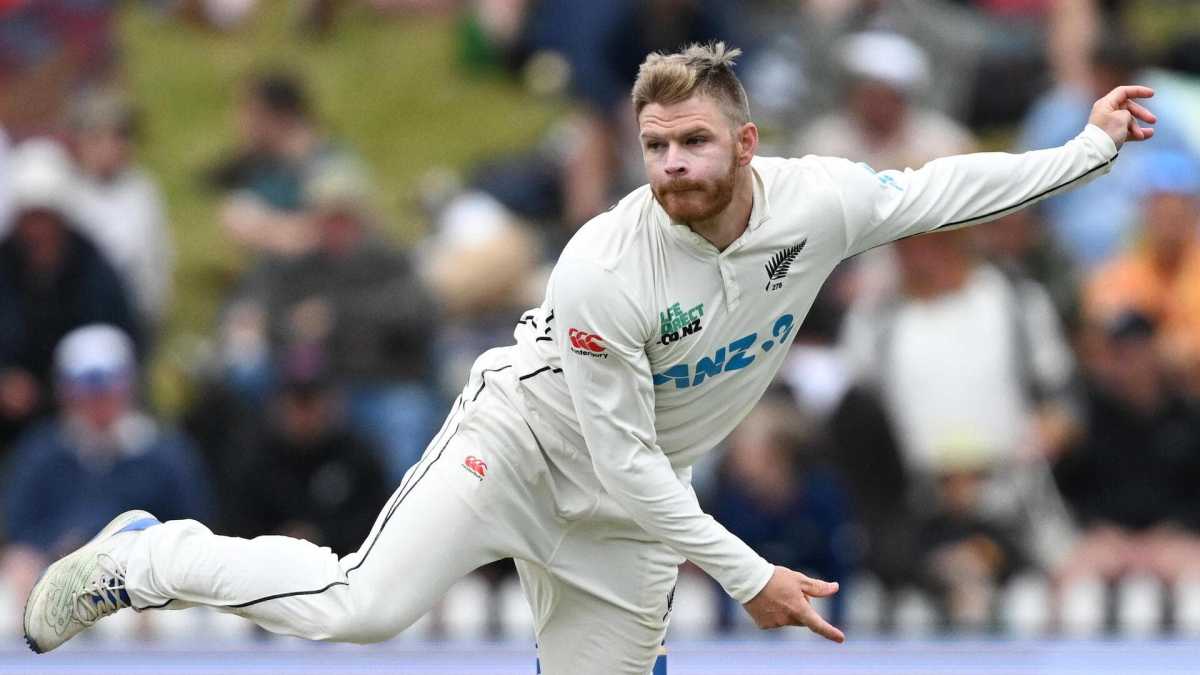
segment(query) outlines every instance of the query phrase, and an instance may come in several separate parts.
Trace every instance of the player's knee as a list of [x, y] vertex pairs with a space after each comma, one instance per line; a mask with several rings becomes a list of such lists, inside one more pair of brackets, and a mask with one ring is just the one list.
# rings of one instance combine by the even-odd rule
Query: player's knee
[[346, 613], [328, 618], [324, 623], [324, 639], [335, 642], [366, 644], [381, 642], [392, 637], [380, 627], [372, 624], [367, 618], [354, 614]]

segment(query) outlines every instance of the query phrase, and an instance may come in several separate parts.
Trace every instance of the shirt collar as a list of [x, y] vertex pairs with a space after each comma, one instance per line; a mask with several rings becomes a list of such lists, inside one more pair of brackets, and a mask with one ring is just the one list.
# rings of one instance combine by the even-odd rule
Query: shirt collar
[[770, 210], [764, 181], [761, 175], [755, 167], [752, 160], [750, 165], [753, 190], [753, 205], [748, 224], [748, 231], [753, 231], [770, 218]]

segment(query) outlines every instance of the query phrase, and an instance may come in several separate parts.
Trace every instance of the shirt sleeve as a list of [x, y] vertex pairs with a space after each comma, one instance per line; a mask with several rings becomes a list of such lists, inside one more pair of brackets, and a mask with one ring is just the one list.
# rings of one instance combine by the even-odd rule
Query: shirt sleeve
[[775, 568], [701, 509], [694, 492], [678, 478], [668, 459], [656, 442], [654, 395], [650, 366], [645, 347], [654, 326], [615, 275], [588, 260], [560, 259], [550, 289], [556, 317], [554, 325], [562, 360], [563, 372], [593, 465], [602, 487], [644, 530], [705, 570], [737, 601], [747, 603], [765, 586]]
[[1099, 127], [1088, 125], [1078, 136], [1060, 147], [1017, 154], [995, 152], [966, 154], [933, 160], [920, 169], [893, 170], [876, 172], [865, 164], [836, 159], [827, 164], [842, 201], [847, 239], [845, 258], [904, 237], [940, 229], [949, 229], [981, 223], [998, 218], [1035, 203], [1058, 192], [1080, 186], [1109, 171], [1118, 153], [1113, 140]]

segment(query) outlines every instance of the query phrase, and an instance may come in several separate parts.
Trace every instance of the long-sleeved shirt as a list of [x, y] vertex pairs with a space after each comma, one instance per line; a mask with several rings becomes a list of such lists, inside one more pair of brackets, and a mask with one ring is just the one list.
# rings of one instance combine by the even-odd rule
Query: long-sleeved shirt
[[701, 510], [690, 484], [690, 466], [741, 422], [771, 382], [822, 283], [841, 260], [902, 237], [994, 219], [1107, 172], [1118, 151], [1114, 143], [1100, 128], [1089, 125], [1078, 137], [1059, 148], [1021, 154], [984, 153], [942, 158], [915, 170], [878, 172], [847, 160], [812, 156], [797, 159], [753, 158], [753, 206], [746, 231], [722, 252], [682, 223], [673, 223], [645, 185], [581, 228], [563, 252], [551, 276], [544, 303], [521, 318], [510, 354], [524, 393], [531, 426], [552, 429], [561, 442], [543, 444], [559, 482], [552, 487], [560, 512], [591, 517], [626, 517], [713, 576], [733, 598], [744, 603], [756, 596], [773, 574], [773, 566]]
[[121, 276], [131, 299], [150, 329], [162, 320], [170, 300], [175, 252], [167, 222], [162, 197], [154, 180], [140, 169], [131, 167], [107, 182], [81, 175], [75, 183], [74, 201], [78, 214], [78, 225], [82, 233], [91, 238]]

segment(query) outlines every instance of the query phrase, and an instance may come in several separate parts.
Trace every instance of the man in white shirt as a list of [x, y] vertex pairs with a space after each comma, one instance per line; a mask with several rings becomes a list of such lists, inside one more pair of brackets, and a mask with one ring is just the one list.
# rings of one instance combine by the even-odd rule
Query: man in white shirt
[[974, 151], [975, 143], [969, 131], [950, 117], [925, 105], [931, 76], [928, 58], [922, 49], [903, 36], [889, 32], [869, 31], [846, 37], [836, 52], [847, 80], [844, 108], [820, 117], [807, 126], [796, 138], [792, 148], [798, 153], [837, 156], [866, 162], [878, 170], [922, 165], [931, 159]]
[[[1067, 551], [1070, 526], [1044, 459], [1061, 452], [1078, 428], [1071, 352], [1050, 299], [1041, 286], [976, 259], [969, 250], [970, 231], [960, 230], [935, 236], [906, 238], [893, 246], [899, 270], [897, 285], [876, 298], [862, 298], [845, 317], [840, 350], [859, 384], [878, 398], [898, 445], [908, 481], [906, 508], [888, 510], [887, 518], [911, 518], [922, 544], [911, 563], [932, 581], [951, 620], [958, 626], [984, 626], [999, 584], [1021, 559], [1052, 568]], [[868, 529], [875, 532], [867, 559], [882, 572], [905, 557], [885, 544], [896, 528], [877, 516], [865, 519]]]
[[141, 319], [150, 329], [161, 325], [170, 299], [174, 251], [161, 195], [155, 180], [134, 162], [133, 154], [136, 131], [136, 116], [129, 102], [115, 92], [92, 92], [80, 97], [71, 116], [71, 146], [76, 160], [77, 174], [73, 193], [79, 229], [98, 245], [120, 274], [128, 292], [135, 303]]
[[893, 423], [907, 466], [917, 475], [937, 474], [946, 466], [985, 468], [1010, 465], [1026, 455], [1055, 454], [1061, 441], [1052, 433], [1038, 434], [1039, 418], [1048, 429], [1071, 424], [1073, 357], [1052, 303], [1044, 289], [1033, 281], [1009, 275], [990, 264], [976, 260], [968, 250], [967, 231], [935, 237], [912, 238], [895, 244], [899, 273], [897, 286], [876, 298], [866, 298], [855, 304], [845, 318], [840, 350], [859, 381], [876, 390]]
[[1131, 99], [1153, 94], [1144, 87], [1121, 87], [1097, 103], [1086, 130], [1061, 148], [1019, 155], [977, 154], [936, 160], [918, 171], [876, 173], [865, 166], [830, 158], [779, 159], [754, 157], [758, 136], [732, 65], [737, 52], [720, 43], [647, 58], [633, 91], [649, 183], [583, 227], [563, 251], [542, 304], [519, 320], [516, 345], [481, 355], [441, 431], [384, 509], [362, 549], [341, 559], [304, 541], [276, 536], [247, 540], [216, 536], [192, 520], [160, 523], [144, 512], [123, 513], [90, 544], [53, 565], [28, 600], [24, 631], [35, 651], [49, 650], [116, 609], [209, 605], [247, 617], [269, 630], [315, 639], [367, 642], [388, 639], [418, 619], [456, 579], [492, 559], [514, 557], [534, 616], [543, 673], [648, 673], [665, 632], [677, 567], [686, 557], [713, 576], [764, 628], [801, 624], [839, 643], [844, 635], [816, 614], [808, 599], [836, 593], [837, 585], [770, 564], [702, 511], [689, 485], [690, 465], [733, 429], [765, 391], [824, 278], [841, 259], [901, 237], [992, 219], [1106, 171], [1124, 140], [1149, 138], [1153, 115]]

